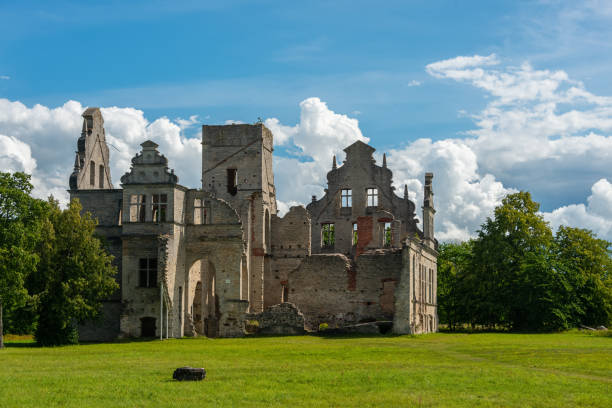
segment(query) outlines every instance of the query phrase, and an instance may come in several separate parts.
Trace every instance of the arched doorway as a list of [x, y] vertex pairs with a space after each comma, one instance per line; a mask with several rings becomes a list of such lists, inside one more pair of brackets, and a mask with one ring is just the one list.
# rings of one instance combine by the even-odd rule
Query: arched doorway
[[189, 306], [189, 310], [195, 334], [204, 335], [211, 337], [216, 337], [218, 330], [218, 321], [219, 315], [218, 298], [216, 294], [216, 272], [213, 263], [205, 258], [194, 261], [189, 272], [190, 289]]

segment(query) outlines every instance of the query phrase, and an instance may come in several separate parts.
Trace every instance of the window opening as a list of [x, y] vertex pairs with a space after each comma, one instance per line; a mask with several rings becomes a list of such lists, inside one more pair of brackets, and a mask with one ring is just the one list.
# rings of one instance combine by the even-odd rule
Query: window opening
[[358, 241], [358, 225], [357, 223], [353, 223], [352, 226], [352, 245], [355, 246], [357, 245]]
[[366, 190], [367, 196], [367, 206], [378, 206], [378, 193], [377, 188], [369, 188]]
[[352, 207], [352, 190], [350, 189], [342, 189], [341, 192], [341, 206], [344, 207]]
[[90, 184], [91, 186], [95, 186], [96, 176], [95, 178], [96, 170], [95, 163], [96, 162], [92, 161], [90, 163]]
[[130, 222], [145, 222], [146, 218], [146, 195], [135, 194], [130, 196]]
[[335, 242], [334, 229], [334, 224], [332, 223], [327, 223], [322, 225], [322, 247], [327, 248], [333, 247]]
[[227, 169], [227, 189], [228, 193], [232, 195], [236, 195], [237, 191], [237, 185], [238, 181], [237, 176], [237, 169]]
[[200, 199], [194, 199], [194, 224], [197, 225], [203, 224], [207, 224], [209, 215], [208, 204], [204, 200]]
[[385, 222], [383, 228], [383, 246], [387, 247], [391, 246], [392, 240], [392, 232], [391, 223], [389, 222]]
[[139, 258], [139, 287], [151, 288], [157, 286], [157, 258]]
[[105, 167], [102, 165], [100, 165], [99, 168], [99, 188], [104, 188], [104, 181], [105, 171], [104, 173]]
[[167, 194], [153, 194], [153, 201], [152, 216], [153, 222], [159, 223], [167, 221], [166, 220], [167, 206]]

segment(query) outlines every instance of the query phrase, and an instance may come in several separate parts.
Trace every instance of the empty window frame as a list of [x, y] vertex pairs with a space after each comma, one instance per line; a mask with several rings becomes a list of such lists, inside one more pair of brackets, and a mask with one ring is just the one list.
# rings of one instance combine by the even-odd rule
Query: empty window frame
[[236, 195], [237, 193], [237, 186], [238, 182], [237, 169], [227, 169], [227, 192], [232, 195]]
[[357, 245], [358, 241], [358, 225], [357, 223], [353, 223], [352, 226], [352, 245], [355, 246]]
[[147, 196], [139, 194], [134, 194], [130, 196], [130, 222], [146, 222], [146, 200]]
[[96, 166], [94, 161], [91, 161], [90, 164], [90, 185], [93, 187], [95, 187], [96, 176]]
[[342, 189], [341, 192], [341, 207], [345, 208], [350, 207], [352, 207], [352, 190], [350, 189]]
[[194, 199], [194, 224], [197, 225], [208, 224], [208, 219], [210, 211], [209, 212], [208, 203], [201, 199]]
[[430, 303], [435, 303], [434, 298], [434, 284], [433, 286], [434, 280], [434, 273], [433, 269], [429, 269], [429, 299]]
[[386, 222], [382, 224], [383, 229], [383, 233], [382, 240], [383, 247], [390, 247], [392, 243], [392, 229], [391, 224], [390, 222]]
[[153, 222], [159, 223], [166, 222], [167, 218], [167, 194], [153, 194], [153, 198], [152, 215]]
[[106, 168], [102, 165], [100, 165], [99, 168], [99, 175], [98, 173], [99, 179], [99, 188], [104, 188], [105, 169]]
[[376, 206], [378, 206], [378, 192], [377, 188], [368, 188], [366, 189], [367, 201], [367, 206], [371, 207]]
[[281, 286], [282, 288], [281, 297], [281, 301], [282, 303], [290, 301], [289, 300], [289, 289], [287, 285], [286, 284], [282, 284]]
[[330, 248], [334, 246], [335, 240], [335, 231], [334, 224], [332, 223], [324, 223], [326, 224], [322, 224], [322, 239], [321, 244], [323, 248]]
[[151, 288], [157, 286], [157, 258], [139, 258], [139, 287]]

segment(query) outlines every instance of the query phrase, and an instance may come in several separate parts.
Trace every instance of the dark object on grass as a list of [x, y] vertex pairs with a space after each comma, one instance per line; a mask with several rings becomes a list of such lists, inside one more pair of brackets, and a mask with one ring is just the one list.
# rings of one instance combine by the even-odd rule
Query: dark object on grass
[[200, 381], [205, 378], [206, 372], [204, 368], [180, 367], [175, 370], [173, 374], [173, 379], [180, 381]]

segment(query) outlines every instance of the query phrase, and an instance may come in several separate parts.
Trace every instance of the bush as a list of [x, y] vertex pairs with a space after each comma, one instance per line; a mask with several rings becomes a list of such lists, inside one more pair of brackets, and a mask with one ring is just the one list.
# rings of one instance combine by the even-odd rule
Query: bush
[[318, 328], [320, 332], [321, 331], [324, 331], [328, 329], [329, 327], [328, 323], [320, 323]]

